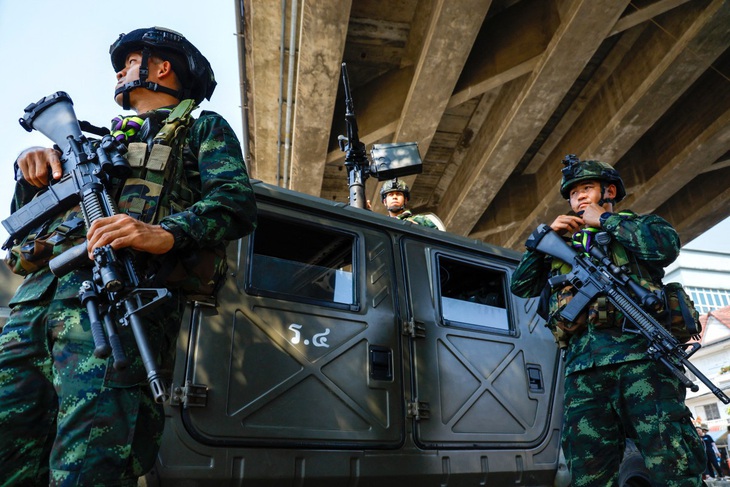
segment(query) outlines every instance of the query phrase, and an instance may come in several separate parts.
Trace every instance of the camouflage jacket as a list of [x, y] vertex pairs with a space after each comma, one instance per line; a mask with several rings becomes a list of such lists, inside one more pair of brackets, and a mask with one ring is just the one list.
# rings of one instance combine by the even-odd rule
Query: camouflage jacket
[[396, 216], [396, 218], [403, 220], [412, 222], [416, 224], [432, 228], [438, 229], [438, 227], [434, 221], [427, 215], [415, 215], [409, 210], [405, 210]]
[[[238, 139], [230, 126], [224, 118], [214, 112], [203, 111], [187, 132], [183, 151], [184, 169], [187, 184], [191, 191], [193, 204], [187, 207], [177, 207], [173, 197], [164, 202], [169, 208], [170, 213], [159, 221], [175, 234], [175, 251], [192, 252], [196, 250], [239, 238], [253, 231], [256, 221], [256, 204]], [[74, 271], [60, 278], [55, 278], [46, 265], [27, 275], [9, 304], [15, 304], [39, 299], [49, 292], [54, 292], [54, 299], [65, 299], [76, 297], [81, 282], [89, 278], [89, 272], [85, 270]], [[11, 213], [25, 204], [40, 190], [31, 186], [16, 175], [17, 182], [11, 208]], [[63, 241], [53, 247], [53, 255], [57, 255], [85, 238], [85, 225], [81, 225], [66, 236]], [[52, 234], [60, 225], [82, 215], [78, 206], [49, 222], [43, 229], [44, 234]], [[133, 138], [129, 142], [138, 141]]]
[[[677, 233], [667, 221], [655, 215], [638, 215], [630, 211], [623, 211], [609, 217], [606, 221], [603, 229], [612, 235], [615, 241], [624, 247], [630, 259], [634, 260], [634, 265], [629, 264], [629, 269], [643, 268], [650, 276], [641, 276], [658, 285], [664, 275], [663, 268], [673, 262], [679, 254], [680, 242]], [[608, 328], [589, 323], [583, 329], [571, 337], [566, 350], [566, 374], [599, 366], [646, 359], [646, 341], [642, 336], [630, 333], [622, 333], [621, 324]], [[552, 273], [560, 272], [560, 265], [554, 265], [552, 257], [527, 250], [511, 278], [511, 290], [513, 294], [526, 298], [539, 296], [545, 287], [548, 279]], [[555, 301], [557, 292], [550, 298]]]

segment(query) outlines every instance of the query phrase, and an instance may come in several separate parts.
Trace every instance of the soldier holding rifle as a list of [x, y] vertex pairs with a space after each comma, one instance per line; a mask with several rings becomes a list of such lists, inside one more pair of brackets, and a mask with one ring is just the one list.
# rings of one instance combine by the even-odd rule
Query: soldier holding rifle
[[[207, 258], [230, 241], [252, 232], [256, 222], [256, 207], [239, 142], [229, 124], [217, 113], [203, 111], [196, 120], [189, 113], [206, 98], [210, 99], [217, 83], [207, 59], [180, 33], [157, 27], [136, 30], [120, 36], [109, 49], [117, 81], [114, 100], [126, 110], [133, 109], [136, 115], [114, 118], [111, 135], [122, 147], [133, 173], [109, 189], [119, 210], [101, 218], [91, 217], [83, 204], [64, 209], [6, 244], [11, 250], [7, 263], [26, 278], [11, 301], [12, 313], [0, 336], [0, 485], [78, 485], [137, 486], [137, 478], [147, 472], [155, 461], [164, 422], [163, 406], [145, 382], [145, 367], [128, 326], [119, 325], [140, 313], [151, 357], [163, 371], [171, 367], [182, 312], [189, 292], [213, 293], [219, 282], [210, 275], [221, 268], [221, 259]], [[113, 358], [96, 356], [88, 310], [79, 300], [81, 285], [99, 282], [90, 270], [114, 254], [131, 257], [139, 272], [140, 282], [119, 282], [109, 287], [109, 294], [126, 302], [128, 308], [117, 311], [109, 299], [100, 314], [113, 317], [130, 365], [116, 368]], [[65, 184], [64, 155], [54, 149], [32, 148], [20, 154], [16, 164], [16, 187], [12, 208], [14, 215], [23, 215], [23, 208], [50, 191], [47, 187]], [[141, 285], [170, 289], [169, 297], [149, 312], [137, 313], [130, 299]], [[80, 244], [86, 264], [59, 277], [49, 271], [49, 260]], [[189, 283], [197, 267], [212, 272], [197, 285]], [[95, 156], [82, 150], [83, 158]], [[127, 276], [137, 275], [128, 267]]]
[[[705, 462], [704, 452], [690, 420], [691, 414], [684, 404], [686, 385], [678, 377], [681, 373], [666, 366], [669, 361], [663, 357], [664, 362], [650, 358], [647, 339], [636, 331], [629, 319], [604, 295], [599, 295], [570, 322], [561, 315], [581, 290], [559, 279], [573, 270], [571, 264], [537, 250], [528, 240], [528, 248], [512, 277], [511, 291], [524, 298], [540, 296], [542, 312], [560, 347], [564, 349], [565, 367], [564, 427], [562, 445], [572, 476], [573, 486], [618, 486], [618, 475], [626, 438], [632, 439], [641, 453], [656, 486], [699, 486]], [[623, 182], [616, 170], [606, 163], [569, 156], [564, 161], [560, 191], [572, 209], [571, 213], [558, 216], [542, 233], [553, 231], [566, 237], [566, 243], [557, 242], [564, 250], [570, 244], [581, 255], [593, 255], [592, 246], [600, 246], [613, 264], [627, 270], [626, 277], [653, 290], [662, 288], [663, 268], [676, 259], [680, 246], [678, 235], [668, 222], [656, 215], [639, 215], [630, 211], [617, 212], [615, 206], [626, 194]], [[546, 286], [550, 279], [557, 287]]]

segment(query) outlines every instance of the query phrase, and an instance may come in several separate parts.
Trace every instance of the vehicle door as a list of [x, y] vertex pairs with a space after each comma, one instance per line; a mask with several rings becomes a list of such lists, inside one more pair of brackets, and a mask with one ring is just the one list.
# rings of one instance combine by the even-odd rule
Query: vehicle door
[[330, 448], [391, 448], [401, 443], [403, 437], [402, 400], [402, 377], [393, 363], [400, 354], [393, 279], [394, 269], [392, 248], [386, 233], [330, 216], [259, 203], [259, 223], [254, 233], [231, 249], [230, 270], [233, 276], [220, 294], [218, 310], [198, 306], [192, 323], [186, 373], [187, 381], [209, 385], [206, 407], [186, 409], [186, 427], [203, 442], [231, 445], [263, 445], [301, 447], [326, 445]]
[[525, 300], [518, 300], [509, 293], [509, 278], [515, 263], [484, 252], [470, 251], [412, 239], [404, 239], [402, 248], [408, 281], [409, 318], [414, 331], [412, 339], [414, 354], [414, 396], [411, 408], [418, 420], [415, 424], [417, 442], [426, 448], [451, 447], [505, 447], [528, 448], [545, 439], [556, 420], [551, 414], [556, 390], [558, 352], [551, 335], [538, 321], [534, 312], [525, 310]]

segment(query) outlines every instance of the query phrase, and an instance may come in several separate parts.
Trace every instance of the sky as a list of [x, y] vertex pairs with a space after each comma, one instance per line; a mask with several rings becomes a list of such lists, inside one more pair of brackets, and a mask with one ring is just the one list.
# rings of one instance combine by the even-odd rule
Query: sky
[[[131, 115], [115, 103], [113, 96], [116, 81], [109, 55], [109, 47], [121, 34], [140, 28], [159, 26], [180, 32], [197, 47], [211, 63], [218, 84], [210, 101], [204, 101], [200, 108], [219, 112], [230, 123], [240, 140], [242, 135], [242, 124], [235, 8], [235, 0], [149, 0], [130, 4], [96, 0], [0, 0], [0, 57], [3, 65], [0, 83], [0, 220], [8, 218], [14, 185], [12, 166], [18, 154], [27, 147], [53, 145], [48, 138], [36, 131], [28, 133], [18, 123], [28, 105], [58, 91], [65, 91], [73, 101], [76, 117], [98, 126], [108, 126], [111, 119], [118, 114]], [[6, 241], [8, 234], [0, 225], [0, 244]]]
[[[96, 0], [0, 0], [0, 58], [4, 64], [0, 80], [0, 220], [7, 218], [13, 191], [13, 162], [23, 149], [34, 145], [51, 146], [50, 140], [36, 131], [28, 134], [16, 121], [23, 116], [25, 107], [57, 91], [65, 91], [72, 98], [77, 118], [99, 126], [107, 126], [113, 117], [120, 114], [128, 115], [112, 100], [116, 77], [108, 55], [109, 47], [121, 34], [143, 27], [160, 26], [178, 31], [190, 40], [206, 57], [212, 65], [218, 84], [211, 100], [203, 103], [201, 108], [218, 112], [226, 118], [240, 139], [242, 135], [240, 88], [234, 0], [148, 0], [143, 3], [126, 4]], [[715, 227], [688, 244], [688, 248], [726, 252], [730, 252], [730, 216]], [[7, 232], [0, 225], [0, 242], [7, 240]]]

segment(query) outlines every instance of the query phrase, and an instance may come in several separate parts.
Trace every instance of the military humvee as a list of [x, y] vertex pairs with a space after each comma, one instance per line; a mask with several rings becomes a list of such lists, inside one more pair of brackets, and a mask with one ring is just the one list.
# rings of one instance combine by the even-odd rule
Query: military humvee
[[520, 257], [519, 253], [364, 210], [255, 182], [260, 222], [254, 234], [229, 245], [230, 275], [214, 306], [201, 302], [193, 303], [183, 323], [174, 373], [172, 405], [166, 405], [166, 427], [156, 468], [145, 478], [148, 486], [214, 485], [297, 486], [557, 486], [569, 484], [569, 475], [560, 453], [562, 361], [552, 337], [536, 314], [536, 301], [516, 298], [509, 291], [509, 278]]

